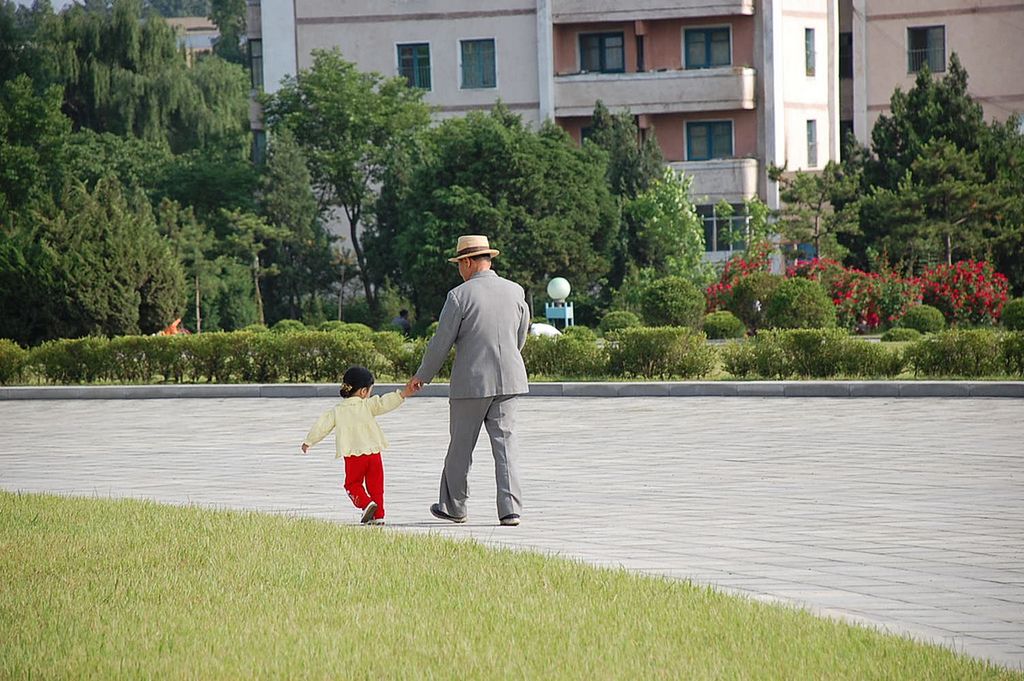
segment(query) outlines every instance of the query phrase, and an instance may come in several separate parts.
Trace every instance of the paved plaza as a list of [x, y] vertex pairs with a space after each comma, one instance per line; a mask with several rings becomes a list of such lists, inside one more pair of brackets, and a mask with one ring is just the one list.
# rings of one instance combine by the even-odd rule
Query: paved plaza
[[[469, 522], [460, 527], [432, 519], [427, 510], [435, 499], [447, 438], [447, 399], [419, 396], [380, 420], [393, 446], [386, 454], [387, 520], [392, 531], [435, 532], [501, 546], [537, 550], [587, 562], [694, 581], [760, 599], [797, 604], [818, 612], [931, 641], [1015, 668], [1024, 667], [1024, 402], [1018, 399], [669, 397], [531, 397], [522, 399], [519, 427], [524, 496], [523, 525], [513, 528], [497, 526], [492, 463], [485, 436], [481, 438], [472, 475]], [[315, 419], [334, 398], [0, 400], [0, 489], [108, 497], [138, 497], [171, 503], [288, 513], [356, 524], [359, 516], [341, 490], [342, 467], [327, 440], [303, 458], [297, 447]]]

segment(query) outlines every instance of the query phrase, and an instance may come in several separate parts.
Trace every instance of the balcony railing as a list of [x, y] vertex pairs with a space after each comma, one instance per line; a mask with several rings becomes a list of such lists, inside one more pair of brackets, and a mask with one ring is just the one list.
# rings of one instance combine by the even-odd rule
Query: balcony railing
[[756, 158], [727, 158], [702, 161], [675, 162], [670, 164], [672, 168], [692, 177], [691, 195], [696, 203], [714, 204], [723, 199], [730, 203], [742, 203], [747, 199], [757, 195], [759, 163]]
[[908, 50], [908, 71], [912, 73], [919, 72], [926, 64], [932, 73], [945, 72], [945, 59], [944, 50], [938, 46], [933, 48], [915, 49]]

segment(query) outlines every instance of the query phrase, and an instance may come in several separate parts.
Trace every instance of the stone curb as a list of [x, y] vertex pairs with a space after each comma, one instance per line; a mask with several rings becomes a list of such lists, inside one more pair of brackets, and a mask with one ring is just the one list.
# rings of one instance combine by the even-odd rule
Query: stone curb
[[[733, 397], [873, 398], [1024, 398], [1024, 381], [975, 382], [937, 381], [715, 381], [711, 382], [598, 382], [532, 383], [529, 395], [535, 397]], [[313, 398], [338, 396], [337, 384], [226, 384], [219, 385], [46, 386], [0, 387], [0, 400], [121, 399], [229, 398]], [[436, 383], [424, 387], [419, 397], [448, 397], [448, 383]], [[376, 389], [381, 392], [399, 389], [402, 384], [380, 383]]]

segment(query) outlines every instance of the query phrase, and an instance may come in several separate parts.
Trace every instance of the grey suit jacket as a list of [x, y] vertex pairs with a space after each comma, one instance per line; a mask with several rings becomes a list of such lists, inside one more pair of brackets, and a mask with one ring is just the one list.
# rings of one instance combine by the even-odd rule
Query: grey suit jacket
[[487, 269], [473, 275], [469, 280], [450, 291], [440, 315], [438, 329], [430, 342], [415, 377], [427, 383], [436, 375], [454, 344], [456, 353], [450, 384], [450, 398], [475, 398], [528, 393], [527, 373], [521, 353], [527, 337], [530, 319], [523, 288]]

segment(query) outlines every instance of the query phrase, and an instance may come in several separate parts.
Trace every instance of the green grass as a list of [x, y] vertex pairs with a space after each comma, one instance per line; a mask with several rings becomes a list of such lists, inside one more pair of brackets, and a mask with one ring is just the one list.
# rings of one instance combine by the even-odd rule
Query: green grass
[[801, 611], [750, 602], [678, 581], [643, 577], [525, 552], [487, 549], [476, 543], [276, 516], [162, 506], [151, 502], [92, 500], [0, 492], [0, 678], [116, 678], [559, 679], [984, 679], [1024, 677], [942, 649], [811, 616]]

